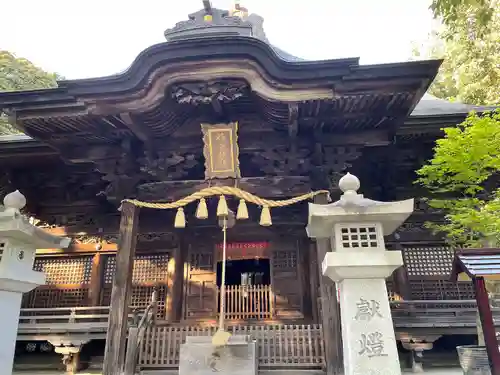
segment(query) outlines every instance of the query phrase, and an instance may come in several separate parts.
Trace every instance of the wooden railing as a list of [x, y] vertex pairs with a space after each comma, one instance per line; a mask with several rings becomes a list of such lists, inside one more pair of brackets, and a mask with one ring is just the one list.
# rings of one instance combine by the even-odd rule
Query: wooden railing
[[[259, 368], [321, 369], [324, 364], [324, 353], [322, 327], [318, 324], [311, 325], [233, 326], [227, 329], [233, 334], [249, 335], [257, 341], [258, 350], [257, 355]], [[185, 342], [186, 336], [209, 336], [215, 333], [217, 327], [204, 327], [190, 326], [186, 327], [156, 326], [147, 329], [145, 338], [142, 343], [139, 354], [139, 366], [144, 369], [153, 368], [177, 368], [179, 364], [179, 355], [180, 345]]]
[[[252, 320], [269, 319], [274, 316], [274, 296], [270, 285], [227, 285], [225, 293], [225, 319], [232, 320]], [[220, 302], [220, 288], [218, 288], [217, 301]]]
[[[433, 328], [443, 327], [441, 328], [456, 327], [471, 328], [476, 326], [476, 321], [477, 309], [475, 300], [407, 300], [403, 301], [391, 301], [391, 305], [392, 315], [395, 327], [416, 328], [435, 327]], [[492, 307], [493, 316], [496, 324], [500, 326], [500, 308]]]
[[[476, 327], [476, 300], [406, 300], [404, 301], [391, 301], [391, 311], [396, 328], [412, 327], [416, 328], [423, 327]], [[106, 332], [109, 307], [96, 306], [94, 307], [52, 308], [31, 308], [21, 309], [19, 321], [19, 334], [73, 332]], [[241, 309], [236, 309], [230, 305], [226, 316], [235, 319], [247, 319], [251, 320], [273, 316], [273, 301], [271, 293], [267, 287], [267, 291], [261, 291], [259, 297], [261, 301], [268, 298], [269, 304], [259, 308], [257, 312]], [[495, 323], [500, 326], [500, 308], [492, 307]], [[255, 292], [249, 295], [254, 296]]]
[[[20, 310], [19, 324], [18, 333], [27, 335], [36, 334], [52, 334], [72, 332], [100, 333], [104, 335], [108, 326], [109, 307], [97, 306], [92, 307], [50, 308], [25, 308]], [[133, 319], [132, 308], [129, 317], [130, 321]]]
[[107, 327], [109, 311], [109, 307], [95, 306], [97, 307], [46, 308], [25, 308], [20, 310], [19, 327], [20, 331], [30, 328], [34, 328], [39, 329], [48, 328], [59, 325], [63, 326], [74, 325], [81, 325], [91, 327]]

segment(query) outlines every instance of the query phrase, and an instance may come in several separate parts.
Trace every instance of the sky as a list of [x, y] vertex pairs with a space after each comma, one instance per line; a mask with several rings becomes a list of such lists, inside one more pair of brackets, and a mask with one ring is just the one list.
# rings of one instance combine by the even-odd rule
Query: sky
[[[15, 0], [2, 3], [2, 19], [0, 23], [0, 48], [26, 58], [45, 70], [58, 73], [68, 79], [95, 77], [118, 73], [126, 69], [140, 52], [151, 45], [164, 41], [163, 31], [186, 19], [188, 14], [202, 9], [202, 0], [130, 0], [126, 1], [110, 0], [87, 0], [83, 1], [53, 0]], [[362, 64], [389, 63], [409, 60], [413, 43], [424, 43], [435, 22], [429, 10], [430, 0], [242, 0], [240, 4], [263, 17], [265, 32], [272, 44], [289, 53], [309, 60], [360, 57]], [[233, 0], [211, 0], [214, 7], [225, 9], [232, 7]]]

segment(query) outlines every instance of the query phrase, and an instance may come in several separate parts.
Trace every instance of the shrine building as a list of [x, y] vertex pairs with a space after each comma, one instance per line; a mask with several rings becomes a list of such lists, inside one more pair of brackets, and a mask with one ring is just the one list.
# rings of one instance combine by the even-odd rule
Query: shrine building
[[[321, 374], [339, 374], [343, 366], [336, 286], [320, 273], [324, 252], [306, 235], [307, 199], [290, 205], [268, 205], [308, 194], [317, 204], [339, 199], [338, 179], [348, 171], [360, 178], [363, 195], [384, 202], [416, 197], [415, 213], [386, 242], [389, 249], [403, 252], [404, 264], [386, 282], [402, 364], [409, 367], [416, 357], [456, 363], [456, 345], [474, 343], [476, 331], [474, 292], [470, 282], [449, 282], [453, 254], [442, 238], [425, 228], [425, 221], [443, 221], [443, 214], [429, 208], [422, 199], [427, 193], [414, 184], [416, 171], [431, 157], [435, 140], [443, 136], [442, 127], [458, 125], [472, 109], [481, 112], [484, 108], [444, 101], [426, 94], [442, 62], [435, 60], [360, 66], [358, 57], [310, 62], [287, 53], [272, 44], [265, 35], [263, 18], [238, 5], [230, 11], [213, 8], [206, 0], [202, 9], [165, 31], [166, 41], [143, 50], [124, 73], [106, 77], [59, 81], [56, 89], [0, 93], [0, 108], [23, 135], [0, 136], [0, 198], [17, 189], [27, 198], [26, 214], [48, 232], [73, 238], [68, 249], [38, 249], [33, 268], [46, 273], [46, 283], [23, 296], [14, 369], [98, 368], [132, 363], [137, 371], [178, 371], [180, 346], [188, 335], [213, 335], [220, 312], [223, 234], [216, 214], [223, 192], [173, 209], [138, 208], [124, 199], [150, 203], [171, 203], [207, 188], [237, 188], [258, 198], [260, 204], [226, 194], [226, 209], [238, 216], [227, 232], [224, 321], [230, 332], [245, 332], [257, 340], [259, 371], [292, 370]], [[139, 339], [131, 333], [145, 309], [155, 317]], [[136, 360], [120, 352], [127, 341], [139, 343]], [[351, 246], [364, 246], [359, 238]]]

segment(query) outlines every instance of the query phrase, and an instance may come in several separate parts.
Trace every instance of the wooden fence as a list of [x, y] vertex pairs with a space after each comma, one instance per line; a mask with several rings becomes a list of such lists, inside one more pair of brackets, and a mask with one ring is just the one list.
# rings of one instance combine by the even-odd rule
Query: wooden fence
[[[231, 320], [270, 319], [274, 314], [274, 300], [271, 285], [232, 285], [226, 286], [225, 299], [225, 319]], [[220, 301], [220, 289], [218, 289], [217, 301]]]
[[[259, 368], [322, 369], [324, 364], [324, 355], [322, 326], [318, 324], [311, 325], [284, 325], [262, 326], [234, 326], [228, 328], [232, 334], [240, 334], [249, 335], [257, 341], [257, 352]], [[186, 336], [209, 336], [215, 333], [217, 327], [201, 327], [191, 326], [185, 327], [159, 326], [148, 328], [139, 353], [139, 367], [144, 368], [177, 368], [179, 364], [179, 357], [180, 345], [185, 342]]]

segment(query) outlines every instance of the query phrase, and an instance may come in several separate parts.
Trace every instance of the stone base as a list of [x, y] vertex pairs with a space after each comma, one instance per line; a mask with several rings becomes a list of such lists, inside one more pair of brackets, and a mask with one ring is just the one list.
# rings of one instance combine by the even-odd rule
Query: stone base
[[185, 343], [180, 346], [179, 375], [212, 375], [216, 372], [222, 375], [257, 375], [256, 341], [245, 335], [232, 335], [226, 347], [216, 348], [212, 345], [212, 336], [188, 336]]
[[401, 371], [394, 330], [389, 303], [387, 297], [387, 292], [385, 279], [348, 279], [340, 281], [340, 301], [345, 375], [401, 375]]

